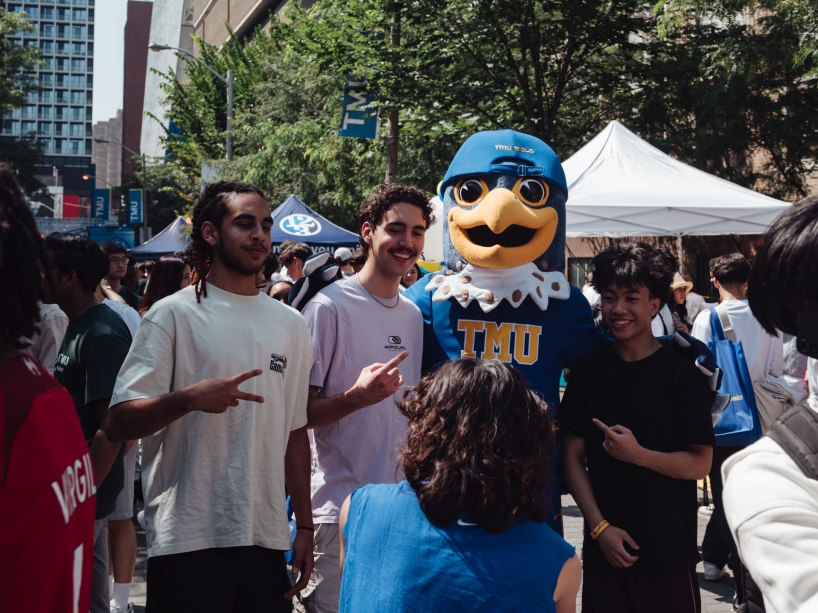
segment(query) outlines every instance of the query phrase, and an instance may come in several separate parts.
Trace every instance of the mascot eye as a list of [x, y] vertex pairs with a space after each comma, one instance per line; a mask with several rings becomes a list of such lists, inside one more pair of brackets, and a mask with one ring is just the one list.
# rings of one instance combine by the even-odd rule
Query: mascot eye
[[460, 205], [470, 206], [476, 203], [484, 197], [488, 190], [484, 182], [476, 179], [470, 179], [459, 182], [455, 187], [455, 200]]
[[540, 180], [536, 179], [521, 179], [515, 187], [514, 192], [526, 205], [538, 206], [544, 204], [548, 197], [549, 191], [547, 184]]

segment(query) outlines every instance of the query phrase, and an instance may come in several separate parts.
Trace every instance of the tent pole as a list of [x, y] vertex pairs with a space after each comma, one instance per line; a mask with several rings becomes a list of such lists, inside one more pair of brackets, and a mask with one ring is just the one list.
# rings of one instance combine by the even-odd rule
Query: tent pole
[[677, 250], [679, 266], [679, 273], [684, 275], [683, 253], [683, 249], [682, 236], [680, 233], [677, 237]]

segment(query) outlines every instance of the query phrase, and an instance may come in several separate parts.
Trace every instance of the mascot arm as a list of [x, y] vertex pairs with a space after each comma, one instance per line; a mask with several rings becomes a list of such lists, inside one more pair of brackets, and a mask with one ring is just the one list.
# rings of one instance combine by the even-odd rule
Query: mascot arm
[[304, 276], [295, 282], [288, 296], [288, 305], [302, 312], [307, 303], [322, 289], [337, 280], [339, 267], [334, 262], [330, 253], [320, 253], [312, 256], [307, 260], [303, 268]]
[[432, 311], [432, 292], [427, 292], [425, 288], [434, 272], [422, 277], [403, 293], [403, 297], [411, 301], [420, 309], [423, 320], [423, 351], [421, 369], [421, 373], [425, 375], [435, 367], [440, 361], [442, 350], [434, 331]]

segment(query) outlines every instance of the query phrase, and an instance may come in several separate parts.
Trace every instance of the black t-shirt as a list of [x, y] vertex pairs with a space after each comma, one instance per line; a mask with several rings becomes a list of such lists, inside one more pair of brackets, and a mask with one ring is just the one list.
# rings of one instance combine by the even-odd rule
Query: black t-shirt
[[[636, 362], [622, 361], [612, 347], [581, 361], [572, 369], [569, 382], [560, 407], [560, 434], [577, 436], [585, 440], [586, 464], [596, 501], [604, 517], [610, 524], [626, 531], [640, 547], [638, 552], [639, 560], [631, 567], [634, 571], [651, 572], [693, 569], [699, 560], [697, 545], [697, 490], [695, 481], [675, 479], [645, 468], [613, 458], [602, 447], [605, 433], [590, 420], [595, 417], [610, 427], [620, 425], [630, 429], [641, 446], [654, 451], [667, 452], [682, 451], [691, 445], [716, 445], [710, 413], [712, 394], [704, 376], [697, 370], [692, 359], [671, 348], [663, 347], [647, 358]], [[583, 567], [597, 571], [612, 569], [585, 525]]]
[[[74, 402], [86, 442], [90, 445], [100, 425], [97, 415], [90, 405], [93, 401], [112, 397], [117, 375], [130, 347], [131, 335], [122, 318], [107, 305], [99, 304], [91, 308], [78, 318], [69, 323], [56, 360], [54, 376], [68, 391]], [[117, 458], [97, 493], [97, 519], [105, 517], [114, 511], [117, 496], [124, 486], [123, 445]]]
[[128, 305], [138, 311], [140, 307], [141, 303], [141, 299], [138, 294], [129, 288], [121, 284], [119, 293], [117, 294], [124, 299]]

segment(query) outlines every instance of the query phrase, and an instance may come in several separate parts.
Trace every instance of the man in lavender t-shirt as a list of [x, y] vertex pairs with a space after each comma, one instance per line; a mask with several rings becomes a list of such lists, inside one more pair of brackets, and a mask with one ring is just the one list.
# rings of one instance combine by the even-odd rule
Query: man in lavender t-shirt
[[379, 186], [360, 209], [362, 248], [368, 256], [362, 271], [322, 289], [305, 307], [302, 314], [313, 339], [315, 360], [310, 376], [308, 415], [312, 453], [311, 495], [315, 530], [314, 544], [315, 568], [308, 588], [302, 592], [302, 604], [307, 612], [334, 613], [338, 611], [340, 587], [338, 519], [341, 504], [357, 487], [377, 483], [396, 483], [402, 479], [399, 456], [407, 436], [407, 422], [395, 406], [400, 389], [415, 386], [420, 378], [423, 335], [423, 324], [420, 309], [400, 295], [398, 288], [401, 278], [415, 262], [423, 248], [426, 229], [433, 219], [431, 206], [425, 193], [420, 189], [393, 184]]

